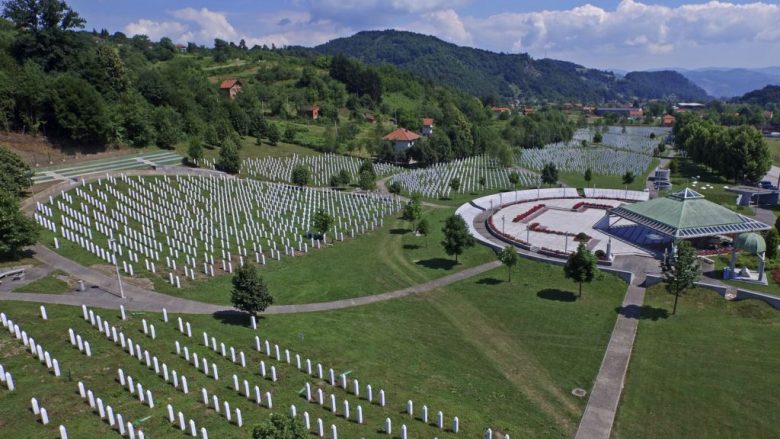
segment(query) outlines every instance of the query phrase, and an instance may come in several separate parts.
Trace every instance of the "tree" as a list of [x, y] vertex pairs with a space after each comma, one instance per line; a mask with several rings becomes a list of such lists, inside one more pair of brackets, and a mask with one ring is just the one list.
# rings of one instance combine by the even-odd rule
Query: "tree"
[[293, 184], [303, 187], [309, 184], [311, 173], [309, 167], [303, 164], [299, 164], [294, 167], [292, 171], [291, 180]]
[[20, 210], [18, 201], [15, 195], [5, 190], [0, 189], [0, 258], [5, 259], [18, 259], [22, 250], [25, 246], [32, 245], [36, 242], [39, 230], [37, 224], [31, 219], [25, 216]]
[[622, 177], [622, 181], [625, 186], [631, 185], [635, 180], [635, 176], [632, 171], [627, 171]]
[[274, 146], [279, 142], [281, 135], [278, 126], [274, 123], [269, 123], [268, 128], [266, 134], [270, 144]]
[[511, 273], [513, 268], [517, 265], [519, 261], [519, 257], [516, 250], [514, 246], [508, 245], [502, 250], [498, 254], [498, 259], [507, 267], [508, 271], [508, 279], [511, 284]]
[[4, 190], [15, 196], [21, 196], [24, 192], [32, 183], [32, 172], [29, 166], [24, 162], [22, 158], [7, 149], [0, 147], [0, 190]]
[[486, 179], [484, 176], [480, 176], [478, 182], [480, 185], [482, 189], [482, 191], [484, 191], [486, 184]]
[[395, 181], [388, 186], [388, 191], [393, 194], [399, 195], [402, 191], [402, 187], [400, 183], [401, 182]]
[[346, 169], [342, 169], [338, 174], [338, 179], [341, 185], [348, 186], [351, 182], [352, 178], [350, 173]]
[[188, 156], [190, 164], [197, 165], [197, 162], [203, 158], [203, 153], [202, 142], [198, 137], [194, 137], [189, 141], [188, 152]]
[[592, 173], [591, 168], [587, 168], [584, 174], [584, 180], [585, 180], [588, 187], [592, 179]]
[[456, 214], [448, 217], [442, 230], [444, 235], [444, 239], [441, 243], [446, 253], [451, 256], [455, 255], [455, 262], [458, 263], [458, 257], [466, 249], [475, 245], [474, 239], [469, 232], [465, 220], [459, 215]]
[[253, 316], [260, 312], [264, 311], [267, 307], [273, 303], [273, 299], [264, 280], [258, 273], [257, 269], [248, 262], [238, 269], [232, 280], [231, 302], [235, 308], [248, 313]]
[[359, 175], [358, 183], [361, 189], [365, 190], [369, 190], [374, 189], [376, 185], [375, 178], [375, 174], [372, 172], [362, 171]]
[[272, 413], [269, 419], [254, 427], [252, 435], [252, 439], [305, 439], [309, 437], [309, 434], [301, 420], [288, 415], [277, 413]]
[[699, 265], [694, 247], [687, 241], [678, 241], [676, 255], [672, 254], [666, 255], [665, 259], [661, 262], [661, 267], [663, 274], [663, 280], [665, 284], [667, 292], [675, 296], [672, 315], [676, 314], [676, 311], [679, 297], [689, 289], [693, 287], [695, 282], [699, 276]]
[[418, 195], [414, 195], [404, 206], [402, 210], [402, 219], [411, 223], [417, 222], [421, 216], [422, 212], [420, 199]]
[[67, 137], [77, 141], [95, 143], [102, 143], [106, 141], [108, 122], [104, 99], [90, 83], [72, 73], [68, 73], [61, 76], [55, 81], [52, 96], [52, 101], [56, 123]]
[[603, 134], [602, 136], [601, 132], [598, 131], [594, 134], [593, 139], [593, 143], [598, 144], [602, 142], [603, 140]]
[[557, 183], [558, 179], [558, 171], [556, 165], [553, 163], [548, 163], [544, 165], [542, 170], [541, 177], [542, 183], [550, 185]]
[[[418, 223], [416, 229], [417, 227], [417, 233], [426, 237], [426, 239], [430, 232], [430, 225], [427, 219], [426, 218], [422, 218]], [[426, 249], [427, 247], [427, 238], [426, 241]]]
[[587, 248], [583, 242], [578, 245], [577, 251], [569, 256], [564, 267], [564, 273], [566, 278], [570, 279], [579, 284], [579, 289], [578, 296], [581, 296], [582, 286], [583, 282], [590, 283], [593, 279], [597, 270], [597, 262], [595, 256]]
[[517, 187], [520, 181], [520, 177], [518, 173], [514, 171], [513, 171], [509, 173], [508, 178], [510, 183], [514, 189], [517, 189]]
[[228, 143], [220, 149], [218, 163], [217, 161], [216, 168], [229, 174], [237, 174], [240, 172], [241, 162], [238, 150], [232, 143]]
[[461, 183], [460, 184], [460, 179], [457, 177], [455, 177], [451, 179], [450, 183], [450, 187], [453, 191], [457, 191], [460, 187]]
[[671, 174], [676, 174], [678, 171], [679, 173], [679, 166], [677, 160], [672, 159], [669, 163], [669, 164], [668, 168]]
[[765, 233], [766, 253], [766, 258], [770, 259], [774, 259], [777, 257], [778, 249], [778, 233], [776, 229], [771, 229]]
[[320, 208], [315, 214], [313, 220], [313, 227], [315, 232], [317, 232], [320, 236], [324, 236], [326, 232], [330, 229], [334, 221], [333, 217], [324, 210]]
[[780, 231], [780, 218], [779, 216], [776, 220], [774, 225], [776, 230]]

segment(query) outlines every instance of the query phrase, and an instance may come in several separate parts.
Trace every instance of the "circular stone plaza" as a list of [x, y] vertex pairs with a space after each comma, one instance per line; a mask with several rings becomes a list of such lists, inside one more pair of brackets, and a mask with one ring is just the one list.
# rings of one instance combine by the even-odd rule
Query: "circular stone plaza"
[[698, 249], [718, 246], [724, 237], [732, 239], [742, 233], [768, 230], [770, 226], [706, 200], [702, 195], [690, 189], [685, 189], [666, 196], [649, 200], [649, 192], [611, 189], [548, 188], [499, 193], [479, 198], [461, 206], [457, 211], [466, 221], [473, 236], [482, 243], [492, 247], [509, 244], [547, 256], [564, 257], [573, 252], [581, 241], [605, 263], [609, 263], [615, 256], [632, 255], [659, 257], [671, 248], [674, 241], [681, 239], [691, 240]]

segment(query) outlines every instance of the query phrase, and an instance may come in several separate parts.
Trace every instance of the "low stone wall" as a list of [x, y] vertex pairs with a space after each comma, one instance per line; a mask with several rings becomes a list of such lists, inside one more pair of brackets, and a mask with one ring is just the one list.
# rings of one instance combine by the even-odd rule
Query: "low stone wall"
[[[733, 300], [740, 300], [751, 299], [760, 300], [765, 302], [774, 308], [780, 310], [780, 297], [765, 293], [763, 293], [737, 288], [736, 291], [736, 298]], [[730, 288], [726, 285], [719, 285], [703, 282], [696, 282], [695, 286], [708, 289], [724, 297], [728, 292]], [[652, 275], [648, 274], [645, 282], [645, 286], [648, 287], [658, 284], [662, 282], [662, 277], [659, 275]]]

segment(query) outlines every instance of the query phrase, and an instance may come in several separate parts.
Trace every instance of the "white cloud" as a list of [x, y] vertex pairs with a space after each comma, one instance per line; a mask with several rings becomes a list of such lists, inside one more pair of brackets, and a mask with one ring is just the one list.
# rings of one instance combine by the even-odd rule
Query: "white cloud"
[[444, 40], [461, 45], [472, 45], [474, 42], [473, 37], [455, 10], [450, 9], [445, 10], [430, 12], [423, 14], [421, 18], [407, 26], [399, 26], [399, 29], [434, 35]]
[[231, 41], [238, 37], [238, 33], [232, 25], [227, 20], [225, 13], [213, 11], [206, 8], [197, 9], [191, 8], [186, 8], [174, 11], [171, 15], [180, 20], [193, 22], [198, 25], [197, 39], [201, 41], [212, 41], [216, 38]]
[[463, 20], [478, 45], [499, 50], [528, 51], [536, 55], [546, 52], [596, 51], [605, 49], [635, 51], [641, 51], [647, 54], [659, 54], [670, 53], [679, 47], [757, 41], [773, 41], [780, 44], [780, 33], [775, 26], [780, 20], [780, 5], [763, 3], [737, 4], [716, 1], [700, 4], [688, 4], [675, 7], [646, 4], [633, 0], [622, 0], [613, 11], [590, 5], [586, 5], [566, 10], [522, 13], [502, 13], [482, 18], [469, 17]]
[[132, 35], [145, 35], [153, 40], [157, 40], [165, 36], [179, 36], [186, 31], [187, 27], [179, 22], [167, 21], [154, 21], [146, 19], [139, 19], [138, 21], [127, 24], [124, 29], [127, 34]]

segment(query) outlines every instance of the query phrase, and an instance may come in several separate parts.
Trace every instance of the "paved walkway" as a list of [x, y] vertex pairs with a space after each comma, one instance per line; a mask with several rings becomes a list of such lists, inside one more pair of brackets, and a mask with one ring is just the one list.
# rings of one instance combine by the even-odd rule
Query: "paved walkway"
[[[162, 294], [123, 282], [125, 299], [120, 298], [118, 279], [77, 263], [58, 254], [42, 245], [37, 245], [32, 248], [36, 257], [47, 266], [62, 270], [75, 278], [84, 280], [88, 286], [87, 291], [59, 295], [26, 293], [11, 293], [12, 289], [23, 283], [8, 283], [4, 289], [0, 289], [0, 300], [13, 300], [72, 305], [85, 305], [104, 308], [118, 308], [120, 304], [131, 310], [158, 312], [164, 307], [170, 312], [192, 314], [211, 314], [219, 312], [235, 312], [231, 306], [210, 304]], [[493, 261], [424, 283], [398, 290], [379, 294], [327, 302], [290, 305], [272, 305], [263, 314], [286, 314], [335, 310], [385, 301], [434, 290], [471, 277], [476, 276], [500, 266], [500, 262]]]
[[574, 439], [609, 439], [610, 437], [626, 376], [636, 334], [641, 310], [644, 300], [645, 289], [639, 285], [644, 282], [645, 276], [635, 272], [635, 279], [629, 286], [619, 313], [598, 374]]

